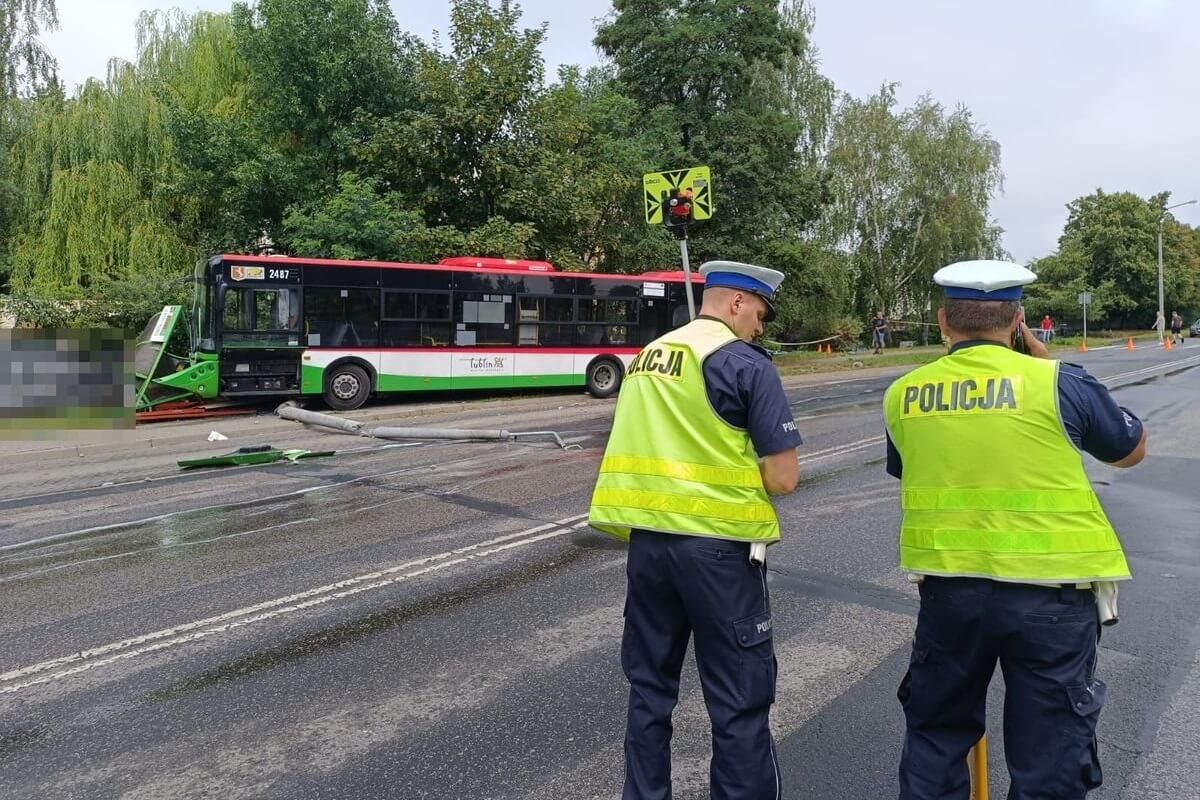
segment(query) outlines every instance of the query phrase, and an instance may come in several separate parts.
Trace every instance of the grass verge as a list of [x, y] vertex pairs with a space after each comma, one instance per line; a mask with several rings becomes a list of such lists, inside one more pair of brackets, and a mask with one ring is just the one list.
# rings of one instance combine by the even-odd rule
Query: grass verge
[[[878, 355], [869, 350], [852, 353], [823, 354], [811, 351], [802, 351], [778, 354], [773, 358], [781, 375], [798, 375], [848, 371], [871, 368], [903, 366], [918, 366], [934, 361], [946, 352], [944, 346], [939, 344], [924, 347], [904, 348], [891, 348]], [[1104, 331], [1103, 334], [1089, 335], [1088, 342], [1090, 347], [1109, 345], [1124, 345], [1131, 336], [1137, 344], [1157, 343], [1155, 333], [1142, 331]], [[1049, 346], [1052, 352], [1078, 350], [1082, 337], [1054, 337]]]
[[946, 353], [941, 345], [928, 347], [896, 349], [877, 355], [870, 351], [848, 354], [822, 354], [809, 352], [782, 354], [775, 357], [774, 361], [782, 375], [796, 375], [858, 370], [859, 369], [901, 366], [916, 366], [931, 362]]

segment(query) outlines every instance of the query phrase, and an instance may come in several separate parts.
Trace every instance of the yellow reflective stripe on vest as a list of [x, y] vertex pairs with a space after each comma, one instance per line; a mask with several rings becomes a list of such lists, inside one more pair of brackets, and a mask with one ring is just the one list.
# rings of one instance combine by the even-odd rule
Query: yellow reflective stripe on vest
[[610, 473], [621, 473], [672, 478], [705, 484], [738, 487], [761, 487], [761, 477], [758, 468], [720, 467], [682, 462], [650, 457], [608, 455], [603, 459], [600, 469], [601, 474]]
[[776, 522], [772, 506], [768, 503], [735, 503], [697, 497], [631, 489], [615, 489], [598, 487], [594, 492], [592, 505], [598, 507], [635, 508], [655, 512], [667, 512], [694, 517], [703, 517], [736, 522], [759, 523]]
[[1044, 553], [1032, 558], [1027, 553], [1004, 553], [992, 552], [981, 554], [969, 551], [947, 550], [916, 550], [901, 547], [901, 559], [920, 557], [922, 574], [952, 576], [986, 577], [1004, 581], [1021, 582], [1054, 583], [1058, 584], [1094, 581], [1123, 581], [1131, 577], [1123, 562], [1113, 563], [1102, 554], [1092, 555], [1073, 553]]
[[902, 508], [907, 511], [1002, 511], [1068, 513], [1098, 511], [1100, 507], [1091, 489], [1044, 490], [905, 488], [901, 494]]
[[901, 547], [925, 550], [950, 550], [971, 551], [980, 549], [981, 545], [989, 552], [1044, 554], [1049, 553], [1096, 553], [1098, 542], [1107, 545], [1102, 552], [1118, 545], [1115, 536], [1098, 540], [1095, 530], [1057, 531], [1050, 533], [1031, 531], [992, 531], [982, 532], [978, 530], [926, 529], [904, 526], [901, 535]]

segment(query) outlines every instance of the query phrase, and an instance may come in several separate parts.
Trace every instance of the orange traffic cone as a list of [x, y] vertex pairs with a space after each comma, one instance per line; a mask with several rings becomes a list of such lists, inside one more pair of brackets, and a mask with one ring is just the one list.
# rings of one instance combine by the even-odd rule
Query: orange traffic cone
[[1126, 345], [1126, 349], [1130, 351], [1134, 350], [1135, 346], [1133, 338], [1129, 337]]
[[1087, 346], [1086, 339], [1080, 341], [1081, 342], [1078, 349], [1081, 352], [1088, 352], [1088, 348]]
[[1173, 349], [1173, 345], [1172, 340], [1169, 336], [1163, 339], [1163, 345], [1165, 349], [1169, 351]]

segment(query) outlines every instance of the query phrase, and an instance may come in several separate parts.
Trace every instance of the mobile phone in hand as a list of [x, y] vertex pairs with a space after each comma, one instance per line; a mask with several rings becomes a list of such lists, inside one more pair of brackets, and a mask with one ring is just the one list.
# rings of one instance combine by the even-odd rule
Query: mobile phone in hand
[[1025, 319], [1024, 307], [1020, 306], [1020, 321], [1014, 333], [1012, 343], [1012, 349], [1017, 352], [1028, 355], [1030, 352], [1023, 335], [1023, 330]]

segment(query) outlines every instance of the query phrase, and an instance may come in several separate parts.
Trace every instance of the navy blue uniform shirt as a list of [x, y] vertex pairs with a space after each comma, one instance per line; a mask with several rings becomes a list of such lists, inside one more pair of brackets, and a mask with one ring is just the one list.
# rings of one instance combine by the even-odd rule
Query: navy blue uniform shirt
[[758, 457], [765, 457], [798, 447], [802, 442], [778, 374], [768, 353], [762, 348], [739, 339], [723, 346], [711, 354], [704, 363], [704, 375], [708, 399], [713, 410], [731, 426], [748, 431]]
[[[1107, 389], [1081, 366], [1063, 362], [1059, 367], [1057, 383], [1060, 415], [1067, 435], [1077, 448], [1090, 454], [1102, 462], [1111, 463], [1121, 460], [1133, 452], [1140, 441], [1142, 433], [1142, 423], [1135, 415], [1117, 404]], [[898, 479], [902, 473], [901, 458], [889, 436], [887, 440], [887, 472]], [[950, 353], [971, 346], [1004, 346], [997, 343], [982, 341], [963, 341], [951, 348]]]

